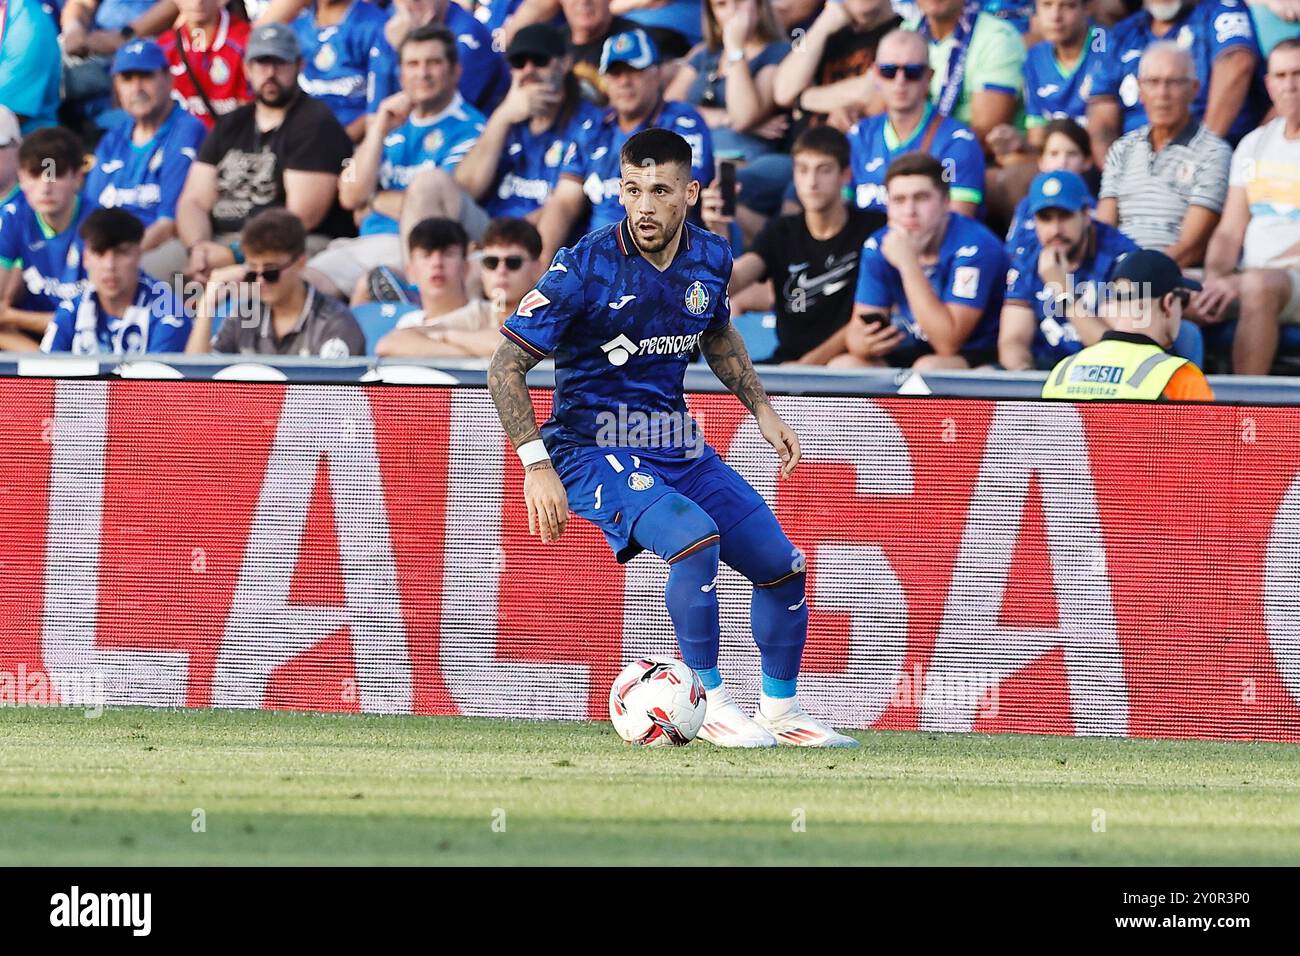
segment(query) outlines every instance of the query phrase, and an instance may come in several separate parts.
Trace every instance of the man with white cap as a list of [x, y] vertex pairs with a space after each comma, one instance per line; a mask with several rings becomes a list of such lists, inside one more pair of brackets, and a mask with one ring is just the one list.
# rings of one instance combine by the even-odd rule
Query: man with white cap
[[[351, 219], [337, 202], [338, 181], [345, 162], [352, 154], [352, 143], [329, 107], [301, 91], [298, 81], [302, 57], [295, 33], [288, 25], [274, 23], [256, 27], [250, 37], [243, 65], [256, 99], [221, 117], [192, 164], [178, 206], [176, 227], [189, 252], [188, 274], [204, 280], [213, 268], [243, 261], [237, 235], [247, 219], [266, 208], [283, 207], [296, 215], [310, 233], [338, 236], [351, 233]], [[327, 242], [315, 237], [309, 248], [321, 249]]]

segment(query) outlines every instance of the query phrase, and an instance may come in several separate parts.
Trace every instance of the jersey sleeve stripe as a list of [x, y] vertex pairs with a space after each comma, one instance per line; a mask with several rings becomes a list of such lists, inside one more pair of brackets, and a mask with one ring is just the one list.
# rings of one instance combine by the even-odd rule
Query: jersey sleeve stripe
[[517, 333], [506, 326], [501, 326], [501, 333], [527, 351], [539, 358], [545, 358], [548, 353], [529, 342]]

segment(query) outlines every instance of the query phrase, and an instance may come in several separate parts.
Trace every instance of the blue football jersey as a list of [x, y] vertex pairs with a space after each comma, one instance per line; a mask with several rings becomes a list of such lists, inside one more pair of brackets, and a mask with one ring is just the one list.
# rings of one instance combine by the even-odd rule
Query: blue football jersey
[[133, 305], [120, 316], [112, 316], [105, 313], [93, 288], [87, 287], [73, 300], [65, 300], [59, 306], [41, 344], [44, 352], [69, 352], [80, 355], [108, 353], [130, 354], [153, 353], [179, 353], [185, 350], [191, 327], [191, 320], [177, 301], [171, 287], [140, 273]]
[[[555, 387], [551, 417], [541, 431], [551, 454], [573, 447], [592, 447], [607, 443], [602, 433], [643, 416], [687, 414], [683, 390], [684, 374], [702, 333], [724, 327], [731, 321], [727, 289], [732, 267], [731, 247], [719, 237], [687, 222], [676, 257], [663, 273], [650, 264], [634, 246], [626, 219], [587, 234], [571, 248], [561, 248], [547, 272], [501, 328], [504, 335], [538, 359], [554, 353]], [[686, 448], [656, 447], [653, 451], [666, 457], [686, 457]]]
[[[1192, 116], [1199, 121], [1203, 119], [1208, 99], [1212, 66], [1220, 54], [1238, 46], [1260, 56], [1249, 8], [1240, 0], [1201, 0], [1178, 17], [1164, 37], [1157, 37], [1152, 30], [1153, 17], [1143, 10], [1119, 22], [1110, 31], [1106, 55], [1095, 58], [1091, 66], [1091, 95], [1118, 98], [1123, 115], [1123, 132], [1130, 132], [1147, 123], [1145, 109], [1139, 100], [1138, 71], [1140, 57], [1147, 46], [1159, 39], [1172, 39], [1191, 53], [1200, 86], [1191, 108]], [[1261, 113], [1262, 64], [1241, 113], [1231, 126], [1227, 139], [1234, 144], [1255, 126]]]
[[1029, 198], [1026, 194], [1020, 201], [1015, 208], [1004, 244], [1004, 248], [1008, 261], [1014, 262], [1024, 251], [1031, 242], [1037, 243], [1035, 224], [1033, 216], [1029, 214]]
[[[918, 150], [933, 116], [934, 106], [930, 104], [913, 134], [905, 141], [900, 141], [885, 113], [861, 120], [849, 129], [850, 163], [856, 203], [859, 208], [884, 212], [886, 208], [885, 176], [890, 163], [904, 154]], [[951, 198], [959, 202], [982, 203], [985, 178], [985, 163], [982, 150], [975, 135], [969, 128], [949, 116], [941, 120], [930, 145], [929, 153], [941, 162], [948, 173]]]
[[[1005, 300], [1027, 306], [1034, 312], [1038, 323], [1031, 351], [1038, 369], [1050, 369], [1063, 359], [1083, 348], [1075, 327], [1058, 312], [1037, 272], [1041, 246], [1033, 229], [1031, 217], [1031, 241], [1023, 248], [1007, 272]], [[1094, 221], [1095, 248], [1072, 275], [1072, 286], [1064, 290], [1080, 297], [1083, 303], [1095, 313], [1102, 285], [1107, 281], [1116, 259], [1139, 248], [1133, 241], [1106, 223]]]
[[[485, 118], [456, 93], [447, 108], [433, 117], [419, 119], [412, 118], [389, 134], [384, 141], [378, 183], [379, 190], [404, 190], [419, 171], [435, 167], [451, 171], [473, 147], [483, 129]], [[398, 232], [398, 222], [373, 210], [362, 222], [360, 230], [361, 235]]]
[[590, 230], [600, 229], [623, 218], [624, 211], [619, 201], [621, 173], [619, 162], [620, 150], [630, 137], [647, 128], [662, 128], [671, 130], [682, 136], [692, 148], [692, 174], [704, 187], [713, 180], [714, 166], [711, 135], [706, 123], [694, 108], [684, 103], [670, 101], [662, 103], [645, 122], [626, 132], [621, 129], [614, 110], [607, 110], [602, 120], [585, 142], [587, 148], [583, 151], [577, 141], [569, 145], [561, 173], [580, 182], [591, 205]]
[[83, 193], [89, 202], [105, 208], [124, 208], [138, 218], [148, 227], [158, 220], [175, 220], [177, 203], [189, 169], [206, 134], [204, 124], [176, 104], [156, 134], [148, 143], [138, 146], [132, 142], [133, 122], [121, 124], [108, 131], [95, 151], [95, 164], [86, 177]]
[[570, 144], [576, 145], [578, 155], [589, 155], [587, 143], [602, 122], [603, 110], [584, 99], [579, 99], [577, 106], [565, 121], [540, 134], [534, 135], [526, 121], [513, 125], [508, 133], [505, 147], [499, 161], [495, 182], [483, 202], [484, 209], [493, 217], [523, 217], [541, 207], [558, 182]]
[[[459, 91], [469, 103], [484, 113], [490, 113], [500, 102], [508, 91], [511, 82], [509, 69], [503, 57], [494, 50], [491, 32], [455, 2], [447, 4], [444, 25], [456, 36], [461, 72]], [[367, 93], [367, 112], [374, 112], [383, 99], [399, 91], [399, 57], [383, 35], [371, 53], [374, 64]]]
[[15, 308], [40, 312], [54, 312], [62, 300], [75, 298], [84, 286], [84, 274], [80, 257], [81, 245], [77, 233], [86, 216], [96, 207], [79, 196], [72, 222], [61, 232], [54, 232], [20, 194], [0, 215], [0, 267], [20, 269], [23, 281], [23, 287], [14, 304]]
[[344, 127], [366, 112], [368, 83], [371, 72], [378, 64], [378, 52], [388, 14], [366, 0], [354, 0], [338, 24], [322, 27], [317, 24], [313, 4], [301, 13], [292, 24], [302, 51], [303, 64], [299, 79], [300, 87], [309, 95], [326, 103]]
[[1096, 61], [1106, 55], [1109, 41], [1105, 29], [1092, 24], [1078, 62], [1063, 69], [1056, 57], [1051, 43], [1046, 41], [1034, 45], [1028, 51], [1022, 72], [1025, 80], [1025, 109], [1026, 125], [1031, 128], [1044, 125], [1053, 119], [1068, 118], [1086, 126], [1086, 106], [1093, 80], [1091, 75]]
[[[1006, 259], [1000, 242], [985, 226], [965, 216], [950, 212], [936, 263], [924, 268], [931, 286], [943, 302], [981, 309], [981, 316], [961, 351], [996, 349], [999, 317], [1005, 287]], [[904, 351], [928, 345], [928, 340], [915, 318], [905, 294], [900, 273], [888, 263], [880, 249], [880, 242], [888, 230], [888, 225], [866, 240], [861, 256], [855, 304], [876, 307], [892, 314], [893, 322], [907, 336], [897, 349]]]
[[494, 32], [503, 26], [506, 19], [516, 11], [521, 4], [523, 0], [475, 0], [473, 7], [473, 16], [490, 31]]

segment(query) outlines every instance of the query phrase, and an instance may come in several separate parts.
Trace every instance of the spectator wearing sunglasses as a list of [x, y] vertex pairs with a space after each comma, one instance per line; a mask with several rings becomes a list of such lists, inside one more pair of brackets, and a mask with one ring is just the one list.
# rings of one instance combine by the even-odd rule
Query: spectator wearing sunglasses
[[[319, 292], [305, 281], [307, 231], [296, 215], [284, 209], [272, 208], [258, 214], [247, 222], [240, 237], [246, 261], [214, 270], [207, 282], [186, 350], [191, 353], [211, 352], [247, 355], [289, 355], [342, 358], [365, 355], [365, 337], [350, 310], [336, 299]], [[227, 311], [215, 336], [211, 334], [213, 319]]]
[[[518, 31], [505, 53], [513, 75], [510, 93], [488, 120], [477, 141], [451, 176], [439, 169], [421, 172], [407, 189], [402, 215], [403, 232], [429, 217], [449, 217], [466, 223], [463, 205], [475, 206], [474, 221], [485, 225], [489, 218], [518, 217], [535, 222], [540, 218], [542, 205], [558, 183], [562, 164], [570, 143], [583, 142], [602, 121], [602, 110], [582, 97], [559, 31], [548, 24], [533, 24]], [[470, 237], [481, 240], [482, 224]]]
[[710, 128], [715, 152], [738, 154], [743, 160], [738, 176], [743, 203], [766, 217], [776, 213], [792, 175], [792, 161], [787, 151], [786, 135], [790, 127], [790, 115], [775, 105], [772, 88], [779, 63], [790, 53], [790, 44], [768, 0], [704, 0], [702, 7], [704, 41], [681, 66], [665, 90], [665, 98], [693, 104]]
[[40, 345], [43, 352], [70, 352], [77, 355], [163, 353], [184, 352], [192, 323], [167, 283], [154, 281], [141, 270], [142, 242], [146, 234], [143, 222], [126, 209], [98, 209], [88, 215], [79, 229], [88, 284], [76, 299], [62, 301]]
[[[495, 219], [485, 230], [478, 259], [484, 297], [465, 302], [465, 247], [452, 244], [440, 250], [428, 248], [455, 236], [451, 220], [429, 220], [412, 231], [411, 266], [420, 290], [422, 310], [403, 316], [395, 330], [382, 338], [375, 351], [378, 356], [491, 358], [500, 342], [500, 327], [542, 275], [540, 233], [525, 220], [514, 218]], [[439, 311], [454, 293], [464, 304], [448, 312]]]
[[983, 153], [972, 130], [952, 118], [943, 116], [929, 99], [928, 88], [931, 71], [927, 61], [927, 43], [915, 32], [899, 29], [882, 38], [873, 70], [886, 106], [886, 113], [860, 120], [848, 133], [852, 158], [851, 165], [856, 204], [860, 209], [885, 212], [887, 201], [885, 179], [887, 170], [894, 159], [911, 152], [925, 152], [940, 161], [949, 179], [949, 201], [951, 210], [973, 218], [983, 199], [985, 168]]

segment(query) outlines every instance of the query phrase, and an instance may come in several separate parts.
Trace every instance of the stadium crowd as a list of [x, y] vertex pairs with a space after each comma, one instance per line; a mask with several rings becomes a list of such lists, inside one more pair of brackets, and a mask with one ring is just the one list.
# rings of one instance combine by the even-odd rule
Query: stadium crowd
[[[620, 218], [618, 153], [628, 136], [651, 125], [676, 131], [689, 143], [703, 194], [693, 219], [733, 245], [732, 313], [774, 312], [776, 348], [755, 360], [849, 367], [1048, 369], [1111, 331], [1101, 302], [1118, 260], [1139, 249], [1160, 249], [1202, 288], [1183, 297], [1173, 352], [1217, 371], [1267, 375], [1300, 319], [1300, 0], [553, 0], [45, 0], [0, 0], [0, 346], [7, 350], [488, 357], [500, 339], [498, 331], [562, 245]], [[259, 311], [235, 320], [234, 301], [256, 293]]]

